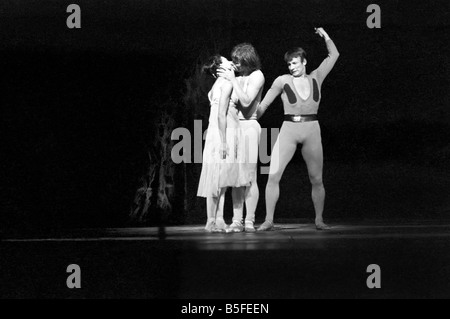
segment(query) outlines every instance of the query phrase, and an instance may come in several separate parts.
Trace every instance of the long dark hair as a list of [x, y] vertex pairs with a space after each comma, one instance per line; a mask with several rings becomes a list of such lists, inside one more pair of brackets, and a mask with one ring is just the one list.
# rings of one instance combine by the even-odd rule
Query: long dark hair
[[217, 77], [217, 70], [222, 62], [221, 55], [217, 54], [215, 54], [207, 59], [207, 61], [203, 64], [202, 68], [202, 72], [209, 74], [215, 77]]

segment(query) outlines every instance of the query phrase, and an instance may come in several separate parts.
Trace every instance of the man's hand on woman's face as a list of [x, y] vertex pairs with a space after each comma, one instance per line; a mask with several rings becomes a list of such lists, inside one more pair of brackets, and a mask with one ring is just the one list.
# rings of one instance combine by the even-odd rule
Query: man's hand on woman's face
[[219, 69], [217, 71], [217, 75], [220, 77], [222, 77], [230, 81], [235, 78], [235, 69], [236, 69], [235, 65], [231, 63], [230, 65], [221, 64]]

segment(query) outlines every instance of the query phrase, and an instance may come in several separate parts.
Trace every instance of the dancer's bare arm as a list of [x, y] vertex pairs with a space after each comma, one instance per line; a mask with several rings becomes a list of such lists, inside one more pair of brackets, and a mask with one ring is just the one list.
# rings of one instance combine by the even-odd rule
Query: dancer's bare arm
[[226, 133], [227, 125], [227, 115], [230, 97], [232, 92], [232, 87], [231, 83], [227, 81], [223, 81], [221, 88], [221, 93], [219, 101], [218, 118], [218, 123], [221, 141], [220, 155], [222, 159], [226, 159], [227, 149]]
[[264, 74], [259, 70], [252, 72], [249, 76], [248, 83], [248, 87], [246, 91], [242, 88], [235, 76], [234, 70], [230, 69], [222, 68], [217, 71], [218, 76], [222, 77], [228, 80], [232, 83], [233, 89], [235, 93], [239, 100], [241, 106], [245, 108], [251, 106], [265, 82]]

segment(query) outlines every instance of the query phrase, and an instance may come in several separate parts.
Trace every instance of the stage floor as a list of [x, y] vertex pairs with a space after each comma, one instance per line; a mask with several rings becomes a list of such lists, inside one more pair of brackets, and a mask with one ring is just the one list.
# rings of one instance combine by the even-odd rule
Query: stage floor
[[[0, 244], [0, 298], [143, 298], [260, 299], [325, 298], [450, 298], [450, 222], [424, 221], [390, 221], [329, 223], [333, 228], [327, 231], [317, 231], [313, 224], [305, 222], [289, 222], [276, 224], [276, 229], [270, 232], [219, 234], [204, 233], [202, 225], [168, 227], [88, 229], [72, 229], [46, 235], [11, 236], [5, 235]], [[81, 270], [81, 289], [69, 289], [66, 284], [68, 275], [67, 266], [77, 264]], [[374, 263], [380, 267], [381, 288], [367, 288], [367, 278], [371, 275], [366, 268]]]

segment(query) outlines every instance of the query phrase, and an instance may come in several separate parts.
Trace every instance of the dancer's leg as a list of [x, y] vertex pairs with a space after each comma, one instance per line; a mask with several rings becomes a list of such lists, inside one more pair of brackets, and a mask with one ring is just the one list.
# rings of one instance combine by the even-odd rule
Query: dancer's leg
[[255, 179], [251, 186], [247, 187], [246, 188], [245, 194], [246, 212], [246, 216], [244, 226], [244, 230], [247, 232], [255, 232], [256, 230], [254, 226], [255, 218], [255, 213], [257, 206], [259, 198], [259, 189], [257, 184], [256, 177], [255, 178]]
[[243, 162], [242, 164], [243, 172], [252, 176], [252, 182], [250, 186], [247, 187], [233, 188], [233, 206], [234, 210], [233, 223], [230, 227], [234, 231], [241, 231], [245, 229], [242, 224], [243, 220], [244, 201], [245, 202], [246, 210], [245, 227], [246, 231], [255, 231], [253, 224], [255, 219], [255, 212], [259, 197], [259, 191], [257, 183], [257, 174], [258, 152], [261, 129], [259, 123], [255, 120], [251, 120], [247, 121], [241, 121], [240, 123], [243, 133], [241, 142], [244, 146]]
[[302, 149], [302, 154], [307, 166], [309, 177], [312, 187], [312, 191], [311, 195], [315, 211], [315, 222], [317, 229], [326, 229], [330, 228], [323, 222], [323, 215], [325, 196], [325, 190], [322, 177], [323, 173], [323, 152], [319, 124], [317, 123], [317, 125], [309, 136], [304, 141]]
[[297, 146], [297, 142], [294, 136], [290, 131], [292, 128], [287, 129], [283, 126], [276, 142], [274, 146], [274, 150], [272, 151], [269, 175], [265, 191], [266, 197], [266, 222], [273, 223], [274, 212], [279, 196], [279, 185], [283, 172], [295, 153]]
[[215, 227], [214, 231], [220, 231], [218, 232], [225, 231], [227, 227], [227, 226], [224, 220], [224, 205], [225, 195], [227, 188], [225, 188], [227, 187], [221, 188], [220, 194], [218, 200], [217, 208], [215, 218]]
[[206, 227], [205, 225], [205, 230], [211, 232], [215, 225], [216, 214], [219, 201], [219, 199], [220, 198], [211, 196], [206, 198], [207, 220]]
[[243, 211], [245, 196], [245, 187], [237, 187], [232, 189], [233, 209], [233, 217], [232, 224], [228, 227], [227, 232], [241, 232], [245, 229], [244, 228], [242, 221], [243, 217]]
[[260, 140], [261, 128], [258, 122], [253, 120], [251, 121], [245, 121], [243, 122], [247, 127], [245, 131], [245, 136], [248, 141], [248, 147], [246, 147], [248, 155], [247, 156], [247, 167], [249, 171], [254, 174], [254, 179], [251, 185], [245, 189], [245, 196], [246, 216], [245, 220], [253, 229], [253, 224], [255, 220], [255, 213], [259, 199], [259, 190], [257, 182], [257, 174], [258, 152]]
[[245, 197], [245, 191], [246, 187], [236, 187], [232, 188], [233, 211], [233, 216], [232, 220], [235, 221], [242, 223], [243, 217], [243, 212]]
[[251, 186], [245, 188], [245, 194], [246, 216], [245, 221], [247, 222], [248, 221], [254, 223], [255, 221], [255, 213], [257, 206], [259, 198], [259, 189], [257, 183], [256, 176], [255, 179]]

